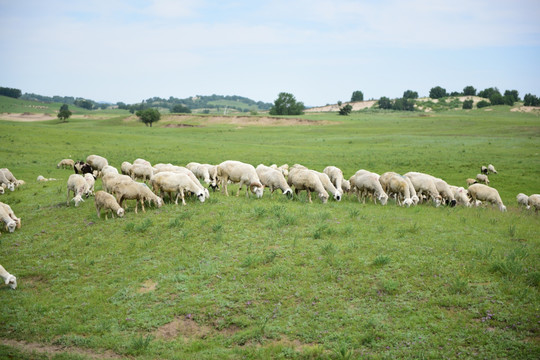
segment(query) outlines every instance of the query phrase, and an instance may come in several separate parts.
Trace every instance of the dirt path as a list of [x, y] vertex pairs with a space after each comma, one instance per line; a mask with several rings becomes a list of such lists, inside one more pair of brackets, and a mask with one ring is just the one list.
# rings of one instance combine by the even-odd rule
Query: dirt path
[[0, 113], [0, 120], [18, 121], [23, 122], [30, 122], [43, 121], [55, 119], [58, 117], [52, 115], [35, 113]]

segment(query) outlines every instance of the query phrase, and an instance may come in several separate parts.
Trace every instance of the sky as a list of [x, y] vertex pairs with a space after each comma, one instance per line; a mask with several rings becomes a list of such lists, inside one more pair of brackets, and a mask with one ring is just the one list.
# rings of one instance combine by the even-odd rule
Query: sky
[[400, 98], [406, 90], [417, 91], [420, 96], [427, 96], [431, 87], [440, 86], [452, 93], [472, 84], [479, 91], [493, 86], [501, 90], [518, 90], [520, 96], [530, 93], [540, 96], [540, 0], [445, 0], [356, 0], [269, 0], [265, 1], [163, 0], [36, 0], [0, 0], [0, 86], [16, 88], [29, 93], [80, 97], [97, 101], [136, 103], [155, 96], [185, 98], [197, 95], [239, 95], [258, 101], [273, 102], [280, 92], [289, 92], [309, 107], [349, 101], [354, 91], [361, 90], [365, 99]]

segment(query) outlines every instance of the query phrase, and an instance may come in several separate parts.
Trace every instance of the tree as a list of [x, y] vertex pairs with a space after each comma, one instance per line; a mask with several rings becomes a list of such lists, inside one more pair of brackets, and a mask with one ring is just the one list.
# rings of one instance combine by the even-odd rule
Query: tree
[[410, 99], [403, 98], [399, 98], [394, 101], [392, 105], [392, 109], [399, 111], [414, 111], [414, 104], [415, 104], [414, 100]]
[[439, 86], [436, 86], [430, 90], [429, 97], [433, 99], [437, 99], [442, 98], [448, 96], [446, 91], [447, 90]]
[[477, 93], [479, 97], [488, 98], [489, 100], [494, 93], [498, 93], [500, 94], [499, 90], [495, 87], [496, 88], [490, 87], [492, 88], [487, 88]]
[[79, 98], [74, 101], [74, 105], [85, 109], [92, 110], [94, 106], [94, 104], [92, 101], [80, 98]]
[[406, 99], [417, 99], [418, 97], [418, 92], [410, 90], [406, 90], [403, 95], [403, 98]]
[[540, 99], [535, 95], [529, 93], [524, 96], [524, 106], [539, 106], [540, 104]]
[[172, 113], [191, 113], [191, 109], [190, 109], [182, 104], [177, 104], [173, 106], [171, 110]]
[[352, 110], [352, 106], [349, 104], [346, 105], [339, 109], [339, 115], [348, 115], [350, 114]]
[[379, 108], [382, 109], [392, 109], [392, 103], [390, 99], [384, 96], [379, 99]]
[[473, 107], [473, 100], [465, 100], [463, 103], [463, 104], [462, 108], [465, 109], [472, 109]]
[[463, 90], [463, 95], [466, 96], [476, 96], [476, 89], [472, 86], [466, 86]]
[[136, 114], [145, 125], [148, 126], [152, 127], [152, 123], [160, 120], [160, 114], [158, 110], [154, 108], [147, 108], [149, 109], [141, 110], [137, 111]]
[[485, 107], [490, 106], [490, 103], [489, 102], [485, 100], [482, 100], [477, 103], [477, 108], [481, 108]]
[[506, 90], [504, 94], [504, 97], [508, 97], [507, 96], [512, 98], [513, 102], [517, 102], [520, 101], [519, 94], [520, 93], [516, 90]]
[[489, 98], [491, 105], [503, 105], [505, 102], [503, 96], [498, 91], [491, 94], [491, 96]]
[[67, 104], [63, 104], [60, 108], [59, 112], [58, 112], [57, 116], [62, 122], [66, 122], [68, 118], [72, 115], [72, 112], [68, 109], [68, 105]]
[[0, 87], [0, 95], [6, 96], [18, 99], [17, 98], [21, 97], [22, 93], [20, 89], [10, 88], [4, 87]]
[[274, 101], [274, 105], [270, 109], [269, 113], [272, 115], [299, 115], [303, 114], [303, 111], [305, 107], [302, 102], [297, 102], [295, 98], [291, 93], [282, 92], [278, 94], [278, 98]]
[[352, 93], [351, 102], [364, 101], [364, 95], [362, 91], [355, 91]]

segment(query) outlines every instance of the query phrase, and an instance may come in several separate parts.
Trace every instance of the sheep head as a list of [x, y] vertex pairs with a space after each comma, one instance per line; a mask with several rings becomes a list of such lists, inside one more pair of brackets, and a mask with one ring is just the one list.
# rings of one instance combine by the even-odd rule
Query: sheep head
[[378, 200], [380, 201], [381, 205], [386, 205], [386, 204], [388, 200], [388, 195], [384, 193], [383, 193], [379, 195]]
[[403, 204], [407, 206], [408, 207], [409, 207], [413, 204], [413, 200], [410, 198], [408, 198], [404, 200]]
[[413, 195], [411, 198], [412, 201], [415, 206], [419, 201], [419, 199], [417, 195]]
[[17, 285], [17, 282], [16, 277], [10, 274], [5, 280], [5, 285], [7, 285], [12, 289], [16, 289]]
[[76, 207], [78, 207], [81, 202], [84, 202], [84, 200], [80, 194], [76, 195], [71, 201], [73, 201], [74, 202]]
[[291, 189], [289, 188], [290, 189], [286, 189], [283, 193], [283, 195], [287, 196], [289, 199], [293, 197], [293, 193]]
[[318, 195], [323, 204], [326, 203], [327, 203], [328, 197], [328, 195], [323, 193], [319, 193]]
[[196, 194], [198, 199], [199, 199], [200, 202], [204, 202], [205, 200], [205, 196], [204, 191], [200, 190], [202, 191], [200, 191]]
[[15, 221], [11, 220], [6, 223], [6, 229], [11, 233], [13, 233], [15, 230], [17, 226], [17, 223]]
[[252, 184], [251, 182], [250, 188], [251, 192], [255, 194], [257, 198], [262, 198], [264, 190], [264, 187], [258, 182], [253, 182]]

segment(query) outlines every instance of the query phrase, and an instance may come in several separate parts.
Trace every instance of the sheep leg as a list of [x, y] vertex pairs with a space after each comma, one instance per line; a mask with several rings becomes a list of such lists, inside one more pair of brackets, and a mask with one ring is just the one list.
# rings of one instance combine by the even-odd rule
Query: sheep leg
[[67, 193], [66, 207], [67, 206], [69, 206], [69, 197], [70, 191], [68, 188]]
[[308, 188], [307, 191], [309, 203], [312, 203], [311, 192]]
[[180, 189], [179, 196], [180, 194], [183, 206], [187, 205], [186, 204], [185, 200], [184, 191], [183, 189]]
[[100, 218], [100, 209], [98, 205], [96, 204], [97, 217]]
[[144, 211], [145, 213], [144, 202], [144, 198], [141, 198], [140, 201], [143, 213]]

